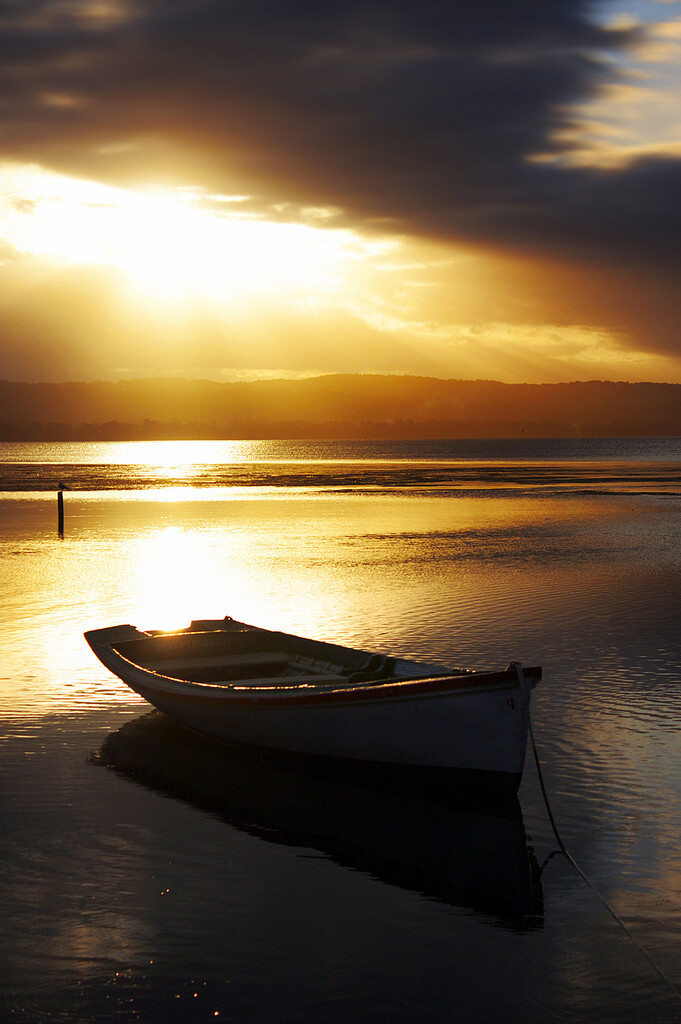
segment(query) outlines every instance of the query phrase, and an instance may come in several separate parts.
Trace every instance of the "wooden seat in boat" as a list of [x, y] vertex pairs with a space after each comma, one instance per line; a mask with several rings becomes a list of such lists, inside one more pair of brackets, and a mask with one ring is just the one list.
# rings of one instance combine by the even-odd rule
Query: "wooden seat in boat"
[[261, 652], [226, 654], [204, 657], [198, 656], [155, 660], [154, 667], [163, 674], [168, 674], [174, 671], [190, 669], [194, 666], [205, 668], [218, 668], [223, 666], [231, 670], [259, 665], [285, 665], [290, 659], [290, 655], [283, 651]]

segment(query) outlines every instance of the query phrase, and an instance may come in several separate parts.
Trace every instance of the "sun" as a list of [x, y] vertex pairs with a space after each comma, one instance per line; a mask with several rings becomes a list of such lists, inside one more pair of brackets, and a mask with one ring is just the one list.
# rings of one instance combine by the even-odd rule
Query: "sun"
[[248, 295], [265, 294], [269, 297], [332, 292], [339, 286], [345, 266], [351, 258], [354, 241], [350, 231], [328, 229], [305, 223], [272, 220], [241, 208], [245, 197], [209, 196], [197, 189], [132, 191], [74, 179], [33, 168], [9, 167], [0, 174], [0, 231], [19, 251], [65, 264], [112, 266], [124, 272], [132, 288], [167, 306], [194, 300], [227, 304]]
[[127, 196], [105, 231], [107, 261], [123, 269], [135, 285], [165, 301], [186, 298], [207, 299], [214, 303], [227, 302], [255, 291], [271, 295], [332, 287], [342, 260], [344, 240], [339, 233], [325, 231], [304, 224], [276, 222], [203, 208], [199, 201], [182, 193], [149, 193]]

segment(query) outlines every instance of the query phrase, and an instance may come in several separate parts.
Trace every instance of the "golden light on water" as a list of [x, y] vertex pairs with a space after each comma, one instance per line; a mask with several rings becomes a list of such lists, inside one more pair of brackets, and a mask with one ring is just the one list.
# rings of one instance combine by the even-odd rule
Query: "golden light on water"
[[[91, 456], [97, 463], [120, 465], [125, 466], [136, 465], [166, 467], [173, 465], [187, 467], [204, 465], [211, 462], [221, 463], [254, 461], [263, 442], [238, 440], [205, 441], [181, 440], [157, 440], [149, 441], [98, 442]], [[88, 461], [88, 453], [81, 453], [85, 465]]]
[[[441, 615], [440, 601], [457, 613], [445, 624], [454, 664], [475, 663], [486, 650], [496, 659], [509, 656], [505, 639], [509, 617], [528, 613], [533, 635], [570, 619], [576, 606], [587, 620], [602, 585], [592, 583], [582, 593], [570, 559], [554, 561], [554, 549], [572, 536], [573, 503], [539, 494], [518, 496], [501, 487], [493, 498], [436, 494], [300, 494], [242, 488], [236, 500], [188, 488], [169, 488], [173, 501], [158, 501], [165, 491], [130, 491], [125, 498], [98, 492], [69, 494], [65, 539], [57, 540], [54, 495], [4, 501], [3, 527], [9, 540], [0, 564], [0, 587], [5, 595], [3, 680], [0, 684], [0, 712], [34, 718], [55, 712], [75, 714], [114, 707], [124, 713], [142, 702], [98, 663], [83, 639], [83, 631], [128, 622], [142, 629], [180, 629], [195, 619], [233, 617], [263, 626], [369, 648], [378, 646], [440, 661], [443, 655], [422, 649], [433, 615]], [[610, 537], [610, 521], [623, 513], [610, 496], [579, 504], [584, 536]], [[515, 579], [517, 545], [526, 546], [532, 570], [518, 589]], [[612, 611], [616, 574], [604, 580]], [[540, 588], [542, 612], [531, 611]], [[640, 509], [626, 513], [637, 524]], [[598, 561], [593, 574], [606, 572]]]
[[[225, 579], [222, 573], [209, 573], [210, 558], [207, 559], [206, 541], [202, 533], [185, 530], [181, 526], [169, 525], [148, 535], [140, 546], [137, 569], [138, 587], [136, 613], [140, 621], [136, 623], [140, 628], [182, 629], [194, 618], [216, 616], [226, 600], [225, 594], [233, 591], [237, 581]], [[225, 531], [223, 542], [224, 548], [229, 549], [229, 532]]]

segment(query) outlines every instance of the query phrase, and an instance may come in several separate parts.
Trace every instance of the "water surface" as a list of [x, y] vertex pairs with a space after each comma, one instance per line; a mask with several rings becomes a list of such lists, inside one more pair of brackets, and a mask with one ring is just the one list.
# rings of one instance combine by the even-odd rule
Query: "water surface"
[[[102, 455], [101, 446], [4, 446], [0, 456], [7, 489], [0, 499], [0, 816], [0, 912], [5, 939], [0, 964], [0, 1016], [8, 1020], [363, 1022], [527, 1021], [646, 1022], [679, 1020], [681, 1004], [635, 945], [640, 942], [672, 984], [681, 989], [681, 683], [679, 678], [681, 458], [677, 441], [606, 446], [458, 449], [390, 445], [243, 450], [241, 456], [193, 447], [195, 462], [171, 448]], [[545, 678], [533, 695], [535, 730], [554, 811], [568, 848], [631, 931], [631, 940], [562, 856], [548, 857], [557, 847], [529, 760], [517, 804], [501, 809], [465, 806], [432, 793], [378, 790], [354, 779], [320, 777], [189, 739], [102, 669], [81, 638], [84, 629], [121, 622], [168, 628], [221, 614], [339, 642], [476, 668], [501, 668], [512, 659], [544, 664]], [[55, 478], [75, 485], [66, 496], [66, 536], [56, 534]], [[240, 484], [215, 479], [237, 465]], [[37, 474], [29, 490], [25, 466]]]

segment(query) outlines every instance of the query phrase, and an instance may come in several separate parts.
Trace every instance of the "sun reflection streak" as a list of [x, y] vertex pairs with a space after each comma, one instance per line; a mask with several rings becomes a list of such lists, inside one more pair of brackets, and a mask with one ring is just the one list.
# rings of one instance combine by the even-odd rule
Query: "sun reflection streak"
[[[225, 601], [225, 580], [221, 573], [211, 572], [210, 544], [202, 531], [188, 530], [176, 525], [168, 525], [145, 538], [140, 548], [137, 561], [138, 590], [136, 607], [133, 612], [141, 628], [182, 629], [194, 618], [215, 615], [215, 608], [220, 609]], [[223, 548], [229, 548], [229, 532], [221, 538]]]
[[222, 461], [233, 462], [247, 461], [252, 457], [254, 445], [251, 441], [162, 440], [162, 441], [109, 442], [100, 447], [107, 449], [106, 458], [98, 453], [98, 458], [117, 464], [140, 464], [167, 467], [173, 465], [180, 466], [184, 469], [190, 466]]

